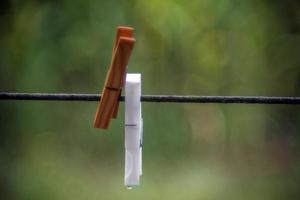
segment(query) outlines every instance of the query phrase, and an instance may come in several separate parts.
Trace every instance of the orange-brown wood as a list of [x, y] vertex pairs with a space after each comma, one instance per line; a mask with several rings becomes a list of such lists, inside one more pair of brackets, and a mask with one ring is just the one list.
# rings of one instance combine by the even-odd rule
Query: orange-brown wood
[[123, 82], [123, 79], [126, 72], [126, 67], [128, 63], [135, 41], [135, 39], [130, 37], [124, 37], [122, 36], [116, 37], [117, 43], [114, 53], [113, 51], [113, 56], [109, 70], [107, 75], [104, 88], [103, 87], [102, 97], [97, 109], [94, 122], [94, 128], [101, 128], [105, 129], [108, 128], [109, 123], [112, 117], [118, 103], [118, 101]]
[[[117, 46], [118, 42], [121, 36], [122, 37], [133, 37], [133, 33], [134, 29], [132, 27], [128, 27], [120, 26], [117, 28], [117, 33], [116, 35], [114, 47], [113, 50], [113, 54]], [[114, 107], [112, 117], [115, 118], [117, 117], [119, 105], [119, 101], [117, 101], [115, 106]], [[123, 87], [124, 83], [125, 76], [126, 72], [125, 73], [123, 79], [122, 87]], [[119, 92], [119, 96], [121, 95], [122, 91], [122, 89]]]
[[[112, 54], [113, 54], [117, 47], [120, 37], [131, 37], [131, 38], [133, 37], [133, 33], [134, 29], [132, 27], [118, 26], [117, 29], [116, 35], [114, 43], [113, 50]], [[113, 56], [112, 57], [113, 59]]]

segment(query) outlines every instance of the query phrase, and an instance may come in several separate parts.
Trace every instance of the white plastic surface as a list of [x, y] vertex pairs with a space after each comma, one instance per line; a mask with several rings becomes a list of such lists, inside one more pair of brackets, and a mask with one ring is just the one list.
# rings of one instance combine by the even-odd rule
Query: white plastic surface
[[141, 100], [140, 102], [141, 94], [141, 74], [126, 74], [125, 93], [125, 173], [124, 182], [125, 186], [130, 187], [139, 185], [140, 180], [140, 176], [142, 173], [142, 134], [143, 124], [141, 112]]

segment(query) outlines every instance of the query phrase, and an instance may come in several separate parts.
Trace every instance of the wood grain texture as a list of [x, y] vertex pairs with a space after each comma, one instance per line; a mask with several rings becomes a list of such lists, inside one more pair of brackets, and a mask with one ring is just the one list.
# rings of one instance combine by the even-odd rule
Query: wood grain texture
[[119, 36], [115, 51], [113, 52], [113, 56], [109, 70], [106, 79], [104, 89], [103, 87], [102, 97], [97, 109], [94, 122], [94, 128], [100, 128], [107, 129], [110, 121], [116, 108], [123, 83], [124, 76], [126, 72], [126, 68], [133, 48], [135, 42], [135, 38]]

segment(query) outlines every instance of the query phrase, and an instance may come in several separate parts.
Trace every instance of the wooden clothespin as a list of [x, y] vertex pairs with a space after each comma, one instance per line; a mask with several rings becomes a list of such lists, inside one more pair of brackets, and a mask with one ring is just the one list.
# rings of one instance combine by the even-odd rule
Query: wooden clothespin
[[[121, 36], [122, 37], [126, 37], [133, 38], [133, 33], [134, 29], [131, 27], [129, 27], [119, 26], [117, 30], [116, 38], [115, 39], [115, 43], [113, 49], [113, 54], [115, 50], [116, 50], [118, 42]], [[115, 118], [117, 117], [119, 105], [119, 101], [117, 101], [114, 109], [112, 117]], [[124, 86], [126, 73], [126, 70], [125, 72], [122, 79], [122, 83], [121, 87], [125, 87]], [[122, 88], [121, 88], [119, 94], [120, 97], [122, 90]], [[124, 66], [127, 67], [127, 66], [128, 65]]]
[[136, 40], [132, 37], [133, 33], [133, 28], [129, 27], [118, 27], [115, 41], [113, 50], [111, 63], [107, 74], [103, 90], [102, 91], [102, 96], [95, 115], [94, 128], [100, 128], [107, 129], [110, 121], [112, 117], [116, 118], [118, 110], [119, 98], [121, 91], [124, 84], [126, 69], [129, 60], [135, 41]]

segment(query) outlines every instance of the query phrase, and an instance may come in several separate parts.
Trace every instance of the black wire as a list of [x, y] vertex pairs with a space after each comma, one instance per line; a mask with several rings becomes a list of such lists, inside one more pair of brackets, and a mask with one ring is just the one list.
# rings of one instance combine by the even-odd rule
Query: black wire
[[28, 100], [57, 101], [99, 101], [101, 97], [100, 95], [94, 94], [81, 94], [53, 93], [18, 93], [4, 92], [0, 92], [0, 100]]
[[[283, 104], [300, 105], [300, 97], [276, 97], [254, 96], [192, 96], [170, 95], [144, 95], [140, 97], [142, 102], [158, 102], [181, 103], [222, 103], [226, 104], [231, 103], [259, 104]], [[78, 94], [56, 93], [18, 93], [4, 92], [0, 92], [0, 100], [34, 100], [57, 101], [99, 101], [102, 96], [95, 94]], [[124, 96], [120, 96], [120, 102], [125, 100]]]

